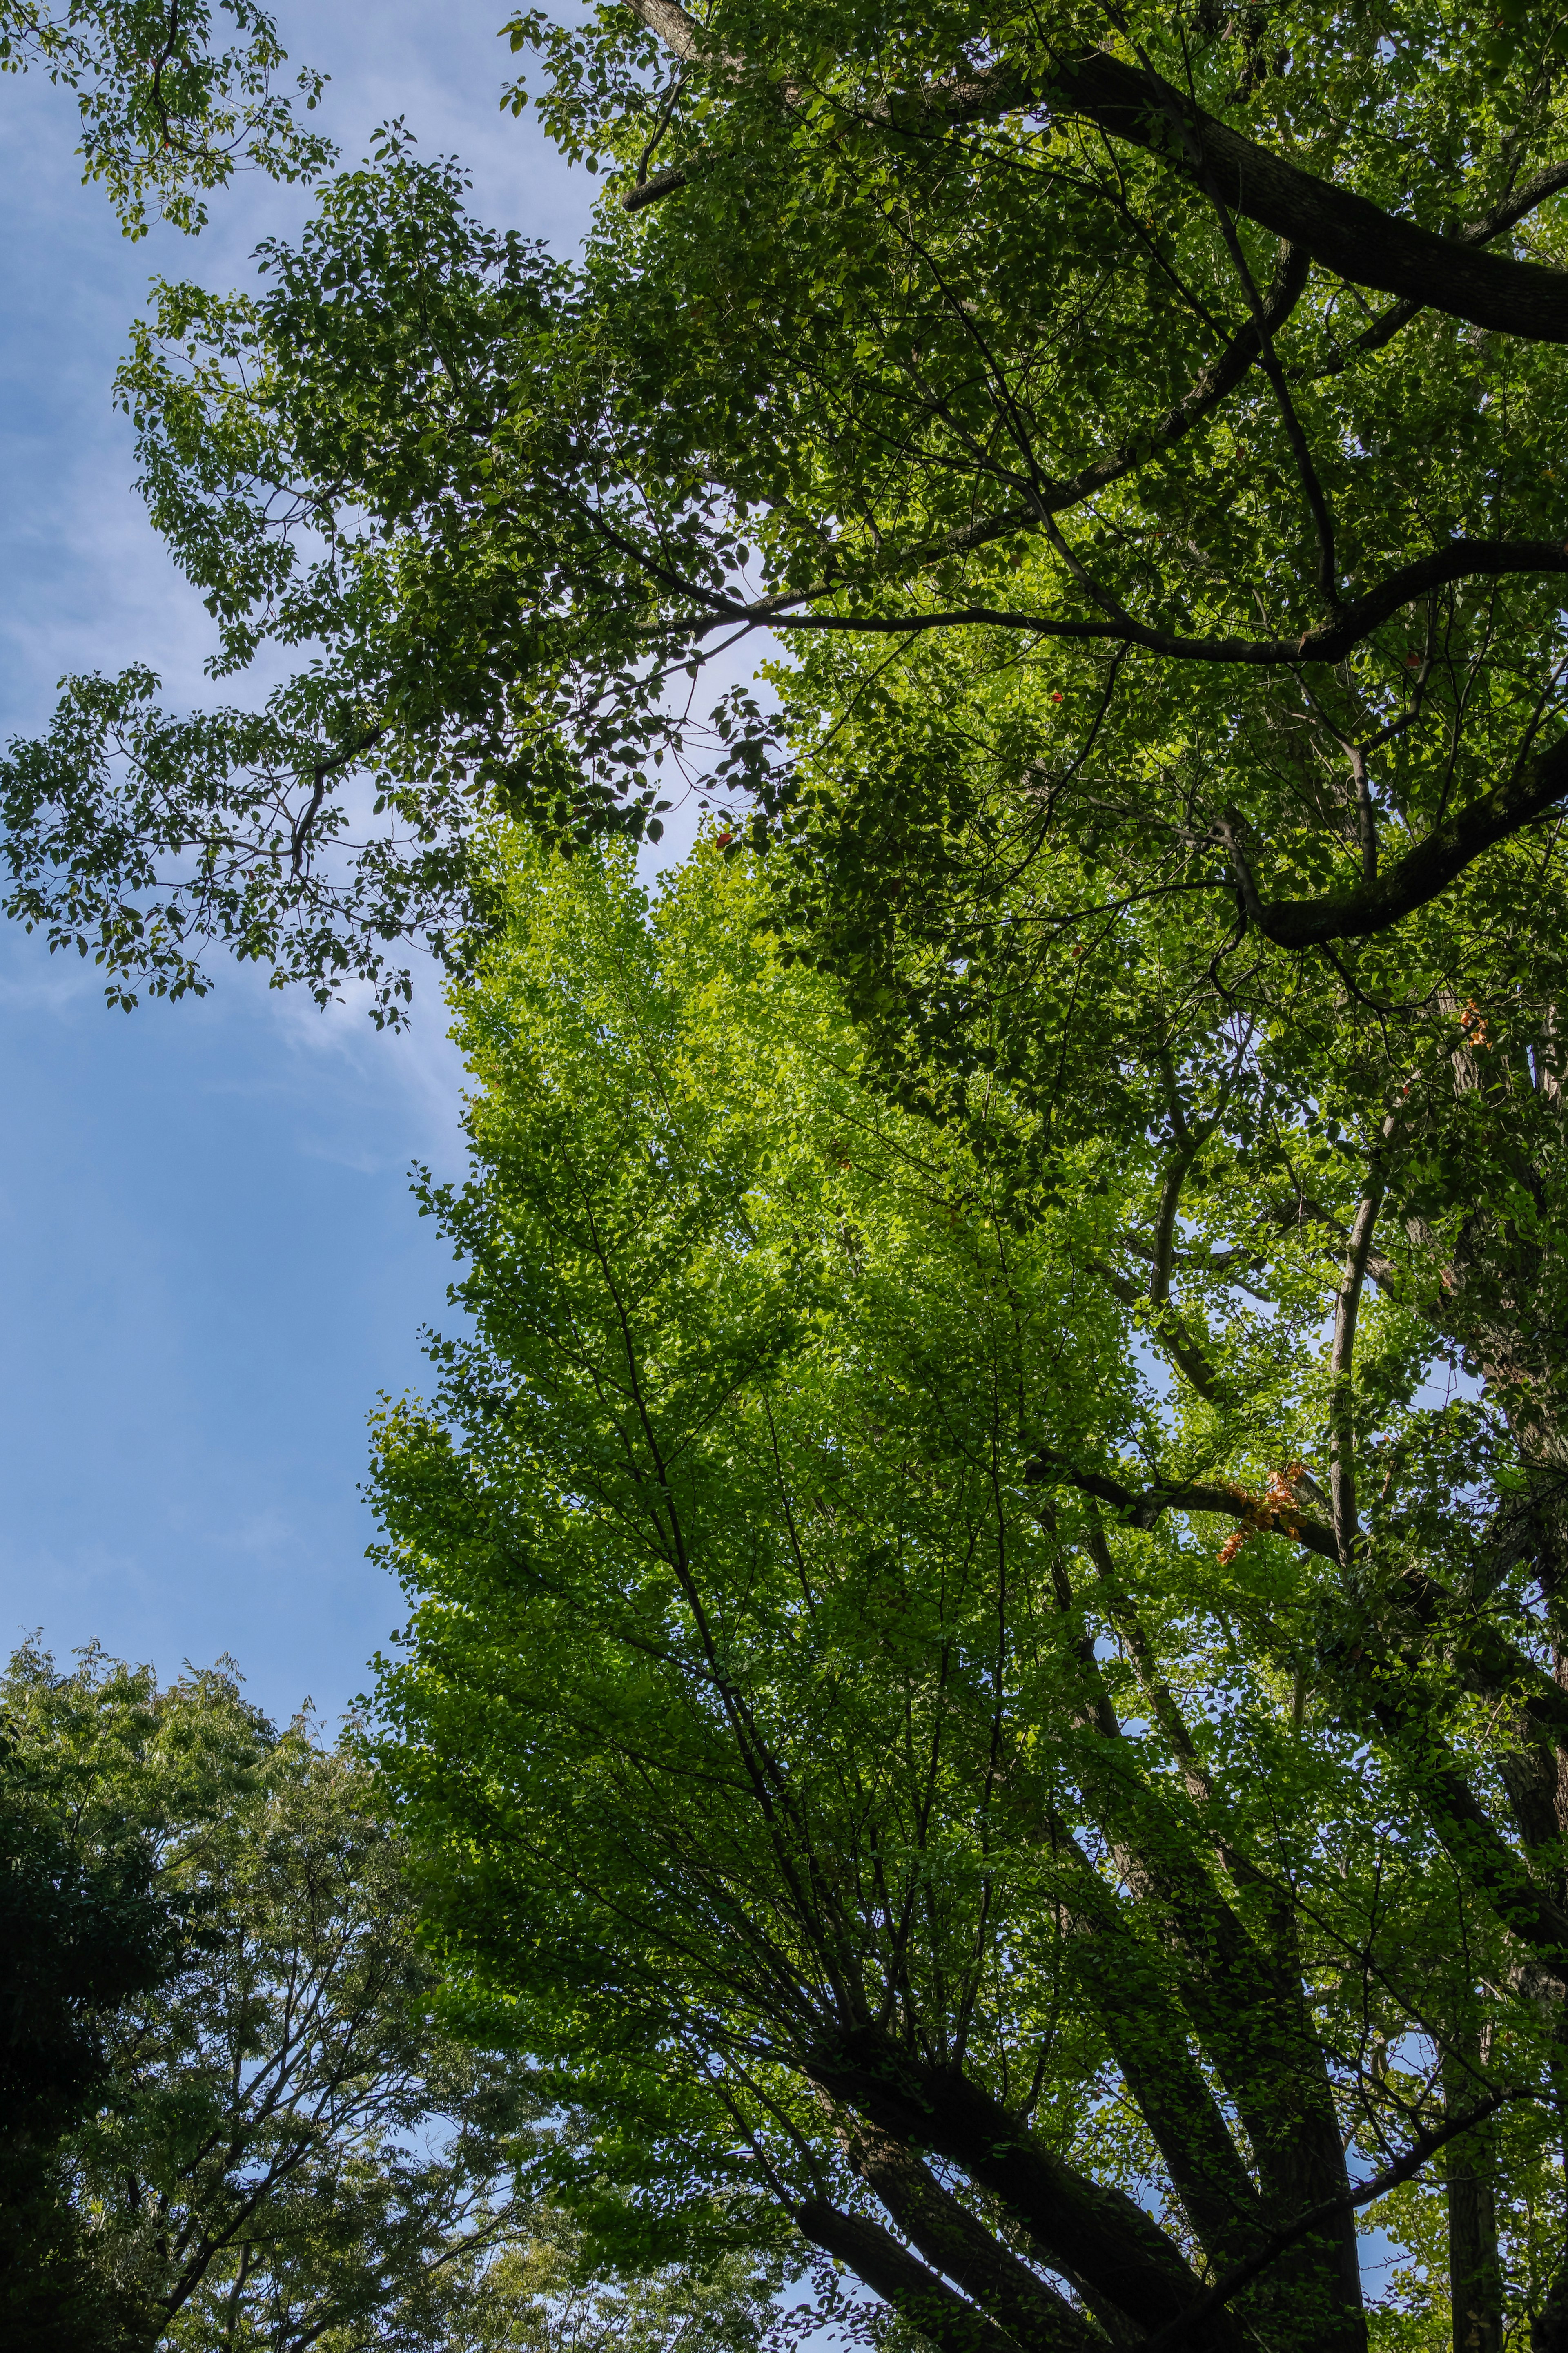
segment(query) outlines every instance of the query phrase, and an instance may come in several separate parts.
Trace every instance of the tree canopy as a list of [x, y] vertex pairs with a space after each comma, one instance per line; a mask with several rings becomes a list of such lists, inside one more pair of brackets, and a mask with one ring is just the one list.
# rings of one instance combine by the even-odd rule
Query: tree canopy
[[0, 2312], [8, 2342], [35, 2353], [93, 2353], [124, 2345], [136, 2319], [133, 2306], [94, 2245], [71, 2199], [64, 2142], [100, 2099], [112, 2072], [104, 2039], [107, 2022], [128, 2000], [168, 1981], [186, 1959], [186, 1920], [153, 1887], [153, 1860], [145, 1839], [123, 1824], [111, 1838], [84, 1842], [5, 1719], [0, 1718]]
[[[477, 877], [466, 853], [476, 814], [499, 805], [561, 834], [655, 824], [682, 756], [700, 754], [684, 678], [732, 638], [859, 649], [821, 714], [831, 731], [875, 670], [901, 779], [881, 809], [893, 833], [988, 758], [1047, 787], [1052, 839], [1113, 840], [1141, 885], [1202, 893], [1224, 937], [1233, 925], [1293, 951], [1375, 938], [1558, 805], [1559, 343], [1564, 335], [1559, 30], [1548, 16], [1482, 21], [1436, 6], [898, 12], [722, 5], [700, 23], [669, 0], [637, 0], [565, 28], [526, 14], [512, 37], [544, 52], [543, 120], [567, 152], [614, 170], [596, 236], [573, 268], [469, 219], [455, 166], [417, 164], [399, 138], [331, 187], [302, 243], [264, 250], [262, 291], [226, 301], [168, 287], [124, 371], [154, 518], [221, 624], [220, 669], [242, 668], [266, 639], [323, 650], [260, 710], [163, 715], [145, 672], [75, 686], [48, 740], [15, 751], [5, 776], [14, 912], [104, 959], [111, 993], [201, 986], [203, 944], [216, 936], [323, 991], [357, 971], [400, 1002], [392, 944], [427, 932], [461, 962]], [[696, 773], [748, 789], [759, 822], [809, 790], [813, 702], [785, 667], [773, 715], [740, 695]], [[999, 741], [891, 725], [906, 663], [966, 639], [980, 668], [1031, 674], [1045, 690]]]
[[[437, 1970], [421, 1943], [405, 1848], [353, 1736], [325, 1745], [304, 1717], [280, 1731], [244, 1700], [226, 1662], [161, 1689], [152, 1672], [90, 1652], [67, 1675], [32, 1647], [13, 1658], [0, 1692], [39, 1822], [70, 1851], [76, 1876], [55, 1873], [46, 1903], [12, 1859], [4, 1885], [31, 1898], [39, 1971], [53, 1970], [56, 2003], [93, 2002], [94, 2039], [78, 2043], [59, 2116], [68, 2233], [59, 2232], [84, 2284], [73, 2300], [59, 2261], [37, 2264], [38, 2231], [22, 2232], [7, 2283], [33, 2288], [5, 2308], [16, 2353], [79, 2346], [112, 2353], [394, 2349], [405, 2353], [539, 2353], [562, 2341], [671, 2353], [698, 2325], [711, 2346], [749, 2353], [767, 2312], [771, 2276], [745, 2253], [706, 2270], [621, 2280], [584, 2264], [569, 2218], [546, 2204], [538, 2187], [555, 2140], [574, 2138], [572, 2117], [551, 2110], [525, 2063], [456, 2037], [438, 2016]], [[10, 2070], [42, 2044], [16, 2000]], [[93, 1935], [51, 1933], [51, 1915], [74, 1904]], [[128, 1855], [141, 1864], [142, 1884], [125, 1887]]]
[[[438, 1398], [384, 1420], [377, 1482], [391, 1551], [416, 1604], [405, 1654], [384, 1669], [384, 1746], [470, 2022], [552, 2059], [602, 2136], [568, 2194], [608, 2249], [721, 2242], [764, 2187], [801, 2234], [942, 2349], [1364, 2343], [1355, 2212], [1384, 2221], [1417, 2258], [1379, 2323], [1418, 2342], [1492, 2347], [1530, 2318], [1539, 2348], [1556, 2344], [1564, 2240], [1559, 2044], [1565, 1951], [1558, 1767], [1564, 1734], [1556, 1528], [1505, 1404], [1464, 1380], [1427, 1310], [1434, 1224], [1368, 1213], [1381, 1127], [1350, 1145], [1268, 1103], [1269, 1022], [1236, 1015], [1231, 1054], [1168, 1053], [1164, 1122], [1121, 1111], [1113, 1073], [1041, 1158], [1037, 1109], [989, 1071], [971, 1080], [967, 1119], [899, 1103], [836, 984], [770, 939], [770, 885], [709, 841], [650, 910], [619, 866], [512, 857], [510, 934], [461, 1007], [474, 1072], [474, 1180], [425, 1196], [458, 1243], [475, 1337], [437, 1344]], [[1270, 1146], [1246, 1158], [1234, 1139], [1243, 1079]]]
[[[13, 913], [102, 961], [111, 998], [204, 987], [215, 940], [326, 995], [358, 975], [396, 1018], [416, 934], [468, 979], [479, 1176], [446, 1201], [480, 1336], [446, 1353], [442, 1398], [388, 1423], [380, 1472], [391, 1543], [418, 1599], [410, 1654], [389, 1670], [387, 1750], [475, 2025], [546, 2057], [602, 2127], [560, 2178], [591, 2243], [653, 2253], [791, 2229], [948, 2349], [1362, 2338], [1352, 2214], [1386, 2198], [1418, 2261], [1407, 2327], [1489, 2350], [1527, 2319], [1543, 2353], [1568, 2333], [1560, 2043], [1568, 1947], [1563, 1117], [1564, 668], [1563, 29], [1550, 14], [1405, 5], [894, 10], [641, 0], [513, 33], [544, 57], [547, 127], [610, 178], [594, 238], [572, 265], [469, 217], [462, 174], [390, 132], [241, 297], [166, 286], [122, 372], [153, 516], [216, 617], [221, 674], [298, 648], [300, 670], [262, 704], [168, 714], [148, 673], [81, 680], [2, 773]], [[729, 812], [651, 925], [595, 837], [651, 838], [684, 784]], [[767, 693], [703, 690], [737, 647], [768, 650]], [[510, 826], [578, 854], [539, 870]]]

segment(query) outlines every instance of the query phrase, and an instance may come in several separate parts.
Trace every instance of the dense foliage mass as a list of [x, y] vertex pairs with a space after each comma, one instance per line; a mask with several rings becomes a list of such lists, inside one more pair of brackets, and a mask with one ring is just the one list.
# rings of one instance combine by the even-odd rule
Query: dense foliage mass
[[[388, 2348], [404, 2353], [543, 2353], [558, 2346], [671, 2353], [700, 2328], [707, 2345], [746, 2353], [768, 2313], [769, 2278], [746, 2260], [626, 2283], [584, 2267], [570, 2219], [542, 2203], [530, 2180], [574, 2124], [545, 2106], [525, 2067], [455, 2038], [436, 2015], [436, 1970], [421, 1945], [405, 1852], [366, 1766], [349, 1741], [323, 1746], [303, 1719], [279, 1733], [220, 1667], [160, 1690], [151, 1673], [92, 1653], [69, 1675], [31, 1649], [12, 1660], [0, 1696], [35, 1812], [33, 1846], [7, 1839], [0, 1890], [31, 1907], [33, 1990], [10, 2004], [12, 2075], [31, 2063], [15, 2129], [33, 2128], [47, 2095], [59, 2152], [54, 2209], [19, 2208], [6, 2278], [7, 2347], [105, 2348], [105, 2353], [298, 2353]], [[36, 1851], [50, 1834], [69, 1862], [40, 1869]]]
[[[322, 650], [259, 709], [167, 716], [145, 671], [76, 682], [49, 739], [15, 751], [5, 778], [14, 913], [104, 960], [112, 994], [202, 986], [202, 947], [216, 936], [325, 992], [359, 972], [399, 1005], [395, 943], [422, 930], [461, 962], [473, 908], [472, 820], [495, 802], [561, 833], [650, 824], [693, 737], [684, 675], [737, 637], [857, 649], [825, 715], [828, 730], [876, 684], [884, 734], [921, 648], [966, 641], [980, 670], [1032, 677], [1039, 692], [899, 726], [848, 871], [885, 897], [900, 874], [888, 843], [964, 816], [977, 783], [1032, 790], [1053, 840], [1110, 852], [1137, 885], [1199, 893], [1215, 925], [1299, 948], [1374, 936], [1556, 805], [1562, 501], [1561, 31], [1548, 16], [1496, 24], [1437, 6], [887, 11], [724, 3], [700, 24], [670, 0], [637, 0], [568, 31], [522, 16], [514, 38], [545, 49], [544, 121], [567, 149], [618, 174], [587, 255], [572, 269], [469, 218], [455, 166], [418, 164], [399, 136], [329, 189], [302, 243], [263, 249], [260, 291], [228, 301], [170, 286], [124, 371], [154, 518], [221, 624], [220, 669], [242, 668], [265, 642]], [[812, 699], [784, 680], [777, 722], [741, 696], [720, 712], [724, 777], [758, 794], [757, 820], [809, 790]]]
[[153, 1860], [145, 1842], [130, 1825], [83, 1850], [43, 1776], [6, 1727], [0, 1728], [0, 2331], [8, 2344], [41, 2353], [89, 2353], [124, 2344], [138, 2316], [71, 2199], [66, 2137], [92, 2112], [111, 2077], [103, 2028], [121, 2006], [166, 1982], [185, 1959], [185, 1925], [178, 1909], [153, 1891]]
[[[1396, 1125], [1343, 1069], [1322, 1117], [1300, 1096], [1302, 998], [1197, 1018], [1169, 915], [1116, 934], [1149, 1060], [1062, 1032], [1055, 1127], [1021, 1083], [982, 1071], [946, 1121], [899, 1103], [834, 984], [778, 947], [775, 896], [710, 841], [652, 909], [615, 865], [513, 862], [511, 935], [462, 1005], [477, 1095], [473, 1182], [427, 1196], [464, 1253], [474, 1338], [438, 1345], [439, 1400], [384, 1420], [378, 1478], [393, 1558], [416, 1601], [406, 1655], [385, 1668], [386, 1746], [471, 2027], [538, 2052], [601, 2129], [562, 2189], [606, 2251], [702, 2249], [762, 2227], [758, 2194], [944, 2353], [1146, 2345], [1362, 2345], [1357, 2210], [1411, 2251], [1376, 2316], [1402, 2342], [1493, 2348], [1525, 2324], [1555, 2344], [1563, 2245], [1560, 2033], [1568, 1944], [1557, 1789], [1568, 1712], [1558, 1671], [1561, 1474], [1531, 1454], [1547, 1388], [1465, 1378], [1443, 1321], [1499, 1312], [1489, 1219], [1433, 1198], [1441, 1157], [1560, 1152], [1555, 1098], [1529, 1089], [1526, 1055], [1450, 1018], [1448, 1063], [1415, 1071]], [[1369, 1048], [1324, 1026], [1311, 1083]], [[1563, 1331], [1542, 1285], [1534, 1337]]]

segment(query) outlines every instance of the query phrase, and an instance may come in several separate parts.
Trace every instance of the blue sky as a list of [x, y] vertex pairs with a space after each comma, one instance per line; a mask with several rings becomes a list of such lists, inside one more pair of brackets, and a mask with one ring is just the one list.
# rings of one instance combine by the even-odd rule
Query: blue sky
[[[411, 1035], [391, 1040], [348, 1007], [327, 1014], [228, 966], [206, 1001], [109, 1014], [94, 973], [0, 925], [0, 1638], [37, 1629], [61, 1657], [91, 1639], [169, 1673], [231, 1651], [261, 1704], [286, 1715], [308, 1694], [331, 1715], [364, 1686], [364, 1660], [398, 1620], [397, 1594], [363, 1557], [370, 1531], [357, 1495], [374, 1395], [423, 1385], [418, 1326], [442, 1318], [450, 1257], [407, 1198], [408, 1163], [459, 1167], [461, 1080], [437, 988], [425, 987]], [[0, 79], [0, 737], [39, 728], [63, 671], [151, 660], [174, 699], [199, 698], [210, 624], [149, 530], [132, 490], [129, 427], [110, 399], [111, 372], [154, 272], [244, 283], [257, 239], [299, 223], [306, 200], [251, 180], [216, 198], [206, 236], [125, 242], [100, 193], [79, 186], [70, 99], [37, 77]], [[584, 227], [595, 185], [497, 106], [510, 55], [496, 35], [506, 0], [289, 6], [278, 18], [292, 55], [331, 71], [325, 125], [353, 162], [377, 121], [403, 114], [426, 152], [457, 152], [473, 171], [479, 213], [569, 250]]]

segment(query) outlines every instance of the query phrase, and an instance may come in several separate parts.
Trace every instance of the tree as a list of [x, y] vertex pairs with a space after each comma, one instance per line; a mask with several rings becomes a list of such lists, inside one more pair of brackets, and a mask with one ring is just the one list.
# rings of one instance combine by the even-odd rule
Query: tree
[[[1063, 702], [1056, 728], [1008, 757], [1076, 778], [1051, 804], [1058, 836], [1104, 832], [1094, 782], [1180, 755], [1203, 774], [1167, 780], [1162, 847], [1231, 923], [1294, 951], [1375, 937], [1559, 804], [1557, 582], [1568, 567], [1554, 472], [1568, 277], [1559, 261], [1561, 31], [1550, 16], [1475, 24], [1433, 7], [883, 13], [723, 5], [700, 24], [671, 0], [639, 0], [564, 30], [529, 12], [512, 32], [548, 55], [544, 120], [567, 150], [620, 175], [584, 266], [570, 273], [465, 216], [460, 176], [396, 147], [336, 185], [300, 249], [272, 248], [259, 300], [169, 288], [125, 371], [154, 518], [222, 624], [222, 666], [243, 667], [264, 638], [331, 649], [262, 710], [168, 719], [145, 672], [77, 683], [46, 742], [14, 752], [5, 796], [16, 914], [105, 961], [111, 996], [201, 986], [203, 944], [218, 937], [327, 993], [346, 972], [381, 980], [383, 1016], [400, 1001], [390, 944], [426, 929], [462, 963], [474, 819], [498, 804], [557, 832], [657, 822], [665, 760], [696, 740], [670, 684], [735, 633], [869, 645], [895, 678], [913, 642], [969, 633], [982, 662], [1051, 663]], [[801, 714], [787, 685], [782, 723], [731, 709], [725, 775], [760, 792], [759, 822], [798, 787]], [[355, 838], [363, 787], [391, 828]]]
[[[273, 83], [286, 58], [272, 18], [250, 0], [222, 0], [222, 14], [232, 19], [233, 46], [213, 49], [214, 9], [201, 0], [69, 0], [53, 16], [37, 0], [6, 0], [0, 11], [0, 69], [16, 74], [37, 68], [78, 94], [85, 180], [102, 182], [128, 237], [145, 235], [149, 205], [184, 231], [198, 231], [206, 220], [205, 195], [228, 183], [236, 168], [255, 168], [289, 182], [312, 177], [334, 158], [331, 142], [300, 128]], [[308, 69], [297, 77], [306, 111], [315, 109], [326, 78]]]
[[[474, 1180], [425, 1195], [464, 1253], [475, 1338], [437, 1344], [438, 1403], [388, 1412], [378, 1453], [379, 1505], [416, 1609], [405, 1653], [383, 1668], [384, 1746], [471, 2031], [503, 2017], [599, 2120], [599, 2143], [562, 2182], [598, 2243], [701, 2250], [762, 2183], [801, 2235], [942, 2349], [1363, 2343], [1355, 2214], [1389, 2223], [1427, 2267], [1378, 2325], [1401, 2341], [1494, 2346], [1530, 2317], [1538, 2346], [1555, 2343], [1563, 2239], [1557, 1603], [1530, 1468], [1501, 1406], [1450, 1381], [1420, 1291], [1433, 1226], [1379, 1237], [1375, 1298], [1342, 1270], [1361, 1155], [1299, 1120], [1248, 1165], [1225, 1136], [1240, 1059], [1268, 1074], [1268, 1025], [1251, 1016], [1248, 1055], [1171, 1067], [1166, 1132], [1121, 1112], [1115, 1062], [1072, 1072], [1070, 1138], [988, 1072], [973, 1081], [968, 1119], [896, 1103], [837, 987], [768, 940], [769, 887], [710, 842], [651, 910], [619, 867], [511, 853], [511, 932], [461, 1008], [474, 1071]], [[1173, 924], [1161, 902], [1140, 924], [1150, 964]], [[1268, 1188], [1295, 1174], [1294, 1212], [1275, 1219]], [[1138, 1292], [1122, 1272], [1148, 1247], [1154, 1278]], [[1364, 1515], [1341, 1545], [1352, 1468]]]
[[132, 2341], [135, 2315], [93, 2258], [68, 2196], [61, 2144], [101, 2095], [110, 2074], [102, 2024], [119, 2006], [166, 1981], [184, 1957], [183, 1923], [149, 1888], [148, 1856], [133, 1838], [86, 1860], [67, 1827], [54, 1817], [7, 1734], [0, 1756], [0, 2311], [7, 2344], [33, 2352], [121, 2347]]
[[[71, 1676], [29, 1651], [14, 1659], [5, 1689], [22, 1751], [84, 1844], [135, 1834], [153, 1850], [159, 1894], [177, 1900], [201, 1927], [195, 1958], [173, 1982], [125, 1984], [103, 2031], [107, 2067], [70, 2141], [76, 2200], [100, 2267], [115, 2276], [135, 2321], [125, 2344], [300, 2353], [309, 2347], [532, 2347], [573, 2306], [615, 2299], [616, 2284], [574, 2271], [570, 2233], [521, 2192], [516, 2176], [550, 2132], [525, 2068], [454, 2040], [434, 2013], [435, 1972], [420, 1947], [400, 1848], [365, 1766], [349, 1743], [322, 1746], [302, 1719], [280, 1734], [241, 1698], [234, 1676], [221, 1666], [160, 1690], [151, 1674], [90, 1653]], [[722, 2281], [657, 2284], [678, 2316], [707, 2296], [736, 2348], [752, 2343], [768, 2292], [752, 2267], [732, 2267]]]

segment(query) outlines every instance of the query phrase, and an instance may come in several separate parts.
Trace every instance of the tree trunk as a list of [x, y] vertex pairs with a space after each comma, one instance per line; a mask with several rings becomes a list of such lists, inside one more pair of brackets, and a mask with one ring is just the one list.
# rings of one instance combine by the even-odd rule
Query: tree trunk
[[[1495, 2207], [1496, 2126], [1491, 2120], [1448, 2145], [1445, 2157], [1448, 2221], [1448, 2257], [1452, 2353], [1501, 2353], [1503, 2329], [1502, 2278]], [[1483, 2078], [1479, 2041], [1458, 2037], [1444, 2062], [1445, 2101], [1451, 2115], [1475, 2106]]]

